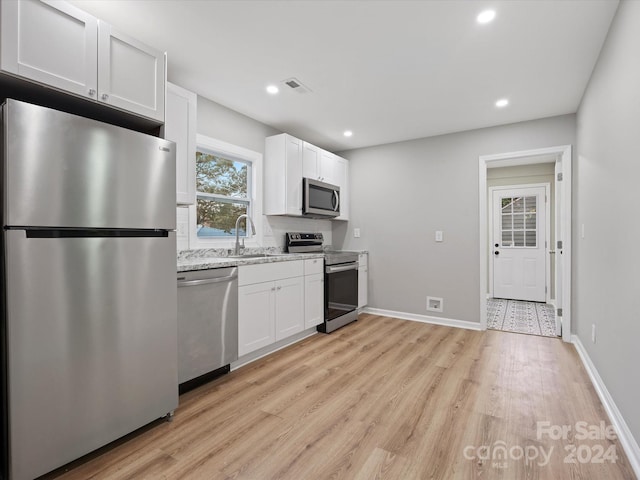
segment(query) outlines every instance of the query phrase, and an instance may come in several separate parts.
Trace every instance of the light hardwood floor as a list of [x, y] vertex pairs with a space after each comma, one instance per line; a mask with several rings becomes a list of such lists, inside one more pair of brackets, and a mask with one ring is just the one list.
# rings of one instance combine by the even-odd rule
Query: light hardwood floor
[[[71, 470], [48, 476], [60, 479], [284, 479], [301, 480], [330, 479], [583, 479], [606, 480], [635, 478], [618, 440], [576, 440], [575, 423], [582, 421], [591, 426], [610, 423], [573, 346], [556, 339], [494, 331], [478, 332], [361, 314], [360, 320], [329, 335], [319, 334], [255, 362], [182, 396], [172, 423], [160, 422], [75, 464]], [[566, 439], [537, 438], [539, 420], [572, 428]], [[616, 463], [579, 462], [598, 457], [600, 450], [618, 453]], [[507, 447], [506, 460], [477, 458], [502, 452], [498, 446]], [[565, 463], [571, 445], [576, 445], [576, 463]], [[529, 462], [519, 456], [524, 452], [539, 457]], [[543, 453], [551, 459], [543, 465]]]

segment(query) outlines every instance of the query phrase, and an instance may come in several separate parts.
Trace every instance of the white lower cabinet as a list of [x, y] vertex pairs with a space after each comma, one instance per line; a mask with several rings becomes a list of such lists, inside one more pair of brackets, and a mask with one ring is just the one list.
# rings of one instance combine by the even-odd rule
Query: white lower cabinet
[[267, 346], [301, 331], [305, 329], [305, 317], [304, 272], [303, 261], [288, 261], [284, 262], [239, 266], [239, 315], [238, 319], [239, 335], [239, 355], [242, 356]]
[[279, 341], [303, 330], [304, 328], [304, 282], [302, 276], [274, 282], [275, 288], [275, 340]]
[[366, 253], [359, 254], [358, 275], [358, 308], [362, 308], [367, 305], [368, 301], [368, 254]]
[[271, 344], [275, 342], [275, 299], [273, 282], [268, 282], [243, 286], [239, 287], [239, 314], [238, 323], [239, 345], [239, 356], [241, 356]]
[[304, 306], [305, 310], [304, 323], [305, 328], [311, 328], [320, 324], [324, 321], [324, 286], [323, 259], [306, 259], [304, 267], [304, 279], [305, 283], [304, 298], [305, 299]]

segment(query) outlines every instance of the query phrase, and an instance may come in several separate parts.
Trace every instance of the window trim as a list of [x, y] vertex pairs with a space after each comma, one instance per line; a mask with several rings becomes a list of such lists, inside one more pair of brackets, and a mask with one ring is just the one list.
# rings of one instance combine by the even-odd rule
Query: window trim
[[[248, 179], [249, 201], [249, 213], [254, 222], [256, 230], [256, 236], [245, 238], [245, 246], [250, 247], [259, 247], [262, 242], [262, 224], [263, 220], [262, 191], [262, 170], [263, 154], [201, 134], [197, 134], [196, 149], [201, 148], [225, 158], [251, 163], [251, 175]], [[204, 248], [233, 248], [235, 244], [235, 237], [209, 238], [198, 238], [196, 222], [197, 216], [197, 199], [195, 203], [189, 206], [189, 249]], [[195, 164], [195, 154], [191, 161]]]

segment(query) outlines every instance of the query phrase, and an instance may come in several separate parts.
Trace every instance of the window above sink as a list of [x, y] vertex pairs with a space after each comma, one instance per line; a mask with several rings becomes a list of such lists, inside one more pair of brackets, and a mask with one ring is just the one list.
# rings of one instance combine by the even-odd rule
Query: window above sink
[[189, 248], [211, 248], [226, 247], [235, 242], [235, 221], [239, 215], [248, 214], [255, 220], [257, 236], [247, 235], [244, 221], [239, 229], [240, 236], [246, 239], [246, 247], [260, 247], [262, 231], [262, 154], [228, 143], [198, 134], [196, 153], [193, 159], [196, 167], [196, 204], [189, 206]]

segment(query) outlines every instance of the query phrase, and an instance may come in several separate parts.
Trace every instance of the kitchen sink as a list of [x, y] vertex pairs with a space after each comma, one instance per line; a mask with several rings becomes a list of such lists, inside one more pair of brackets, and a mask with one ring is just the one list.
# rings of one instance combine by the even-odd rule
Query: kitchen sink
[[275, 253], [262, 253], [260, 254], [253, 254], [233, 255], [229, 255], [228, 258], [239, 259], [265, 258], [280, 256], [286, 256], [290, 254], [284, 253], [279, 253], [281, 254]]

